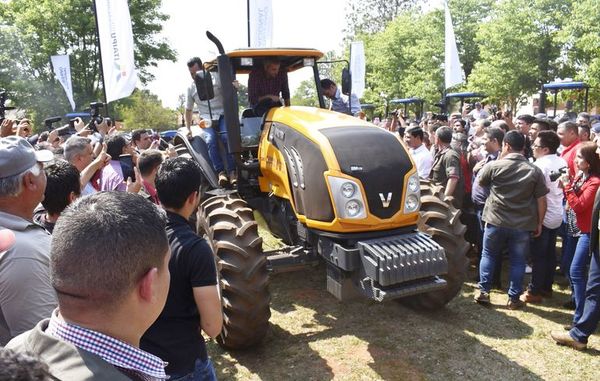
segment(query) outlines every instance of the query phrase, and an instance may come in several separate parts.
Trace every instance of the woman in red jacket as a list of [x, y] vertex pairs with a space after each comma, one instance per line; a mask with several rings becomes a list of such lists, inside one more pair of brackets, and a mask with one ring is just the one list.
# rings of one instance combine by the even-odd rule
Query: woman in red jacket
[[594, 200], [597, 191], [600, 186], [600, 160], [596, 152], [596, 144], [590, 142], [582, 143], [576, 154], [575, 163], [579, 171], [576, 177], [569, 183], [563, 184], [565, 196], [569, 207], [575, 212], [577, 224], [581, 232], [569, 271], [571, 285], [576, 308], [572, 321], [577, 322], [582, 315], [585, 298], [585, 291], [588, 267], [590, 262], [589, 254], [591, 221]]

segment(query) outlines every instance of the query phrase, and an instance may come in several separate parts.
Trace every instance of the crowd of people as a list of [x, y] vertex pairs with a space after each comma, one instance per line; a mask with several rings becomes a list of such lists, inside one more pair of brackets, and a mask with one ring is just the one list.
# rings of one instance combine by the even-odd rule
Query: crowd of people
[[[544, 115], [519, 115], [513, 121], [508, 113], [490, 114], [477, 102], [474, 109], [452, 114], [446, 122], [426, 117], [419, 123], [409, 123], [396, 113], [388, 123], [380, 126], [400, 133], [416, 165], [419, 176], [443, 187], [447, 201], [462, 211], [461, 219], [469, 228], [466, 236], [478, 253], [479, 277], [479, 290], [474, 299], [481, 305], [490, 305], [490, 292], [493, 286], [501, 288], [500, 273], [503, 257], [507, 256], [509, 261], [508, 309], [521, 309], [528, 303], [542, 303], [553, 294], [554, 277], [557, 270], [568, 279], [571, 290], [571, 300], [563, 306], [574, 310], [572, 321], [565, 325], [565, 332], [550, 333], [556, 342], [579, 349], [586, 348], [588, 338], [595, 330], [600, 319], [600, 282], [598, 250], [598, 210], [600, 206], [600, 121], [592, 119], [589, 114], [565, 115], [555, 120]], [[531, 281], [526, 288], [522, 285], [528, 267], [531, 273]], [[562, 248], [557, 258], [557, 237], [561, 237]]]
[[148, 130], [136, 130], [128, 135], [109, 128], [105, 120], [92, 128], [77, 125], [77, 133], [65, 139], [54, 134], [32, 135], [31, 122], [3, 119], [0, 143], [0, 348], [3, 371], [25, 372], [17, 366], [24, 363], [33, 374], [41, 374], [40, 379], [98, 379], [113, 380], [216, 379], [214, 368], [207, 354], [202, 333], [214, 338], [221, 332], [223, 321], [214, 256], [210, 247], [188, 221], [200, 202], [201, 169], [193, 159], [177, 156], [172, 146], [160, 151]]
[[[154, 380], [217, 379], [201, 332], [214, 338], [223, 330], [223, 316], [215, 260], [209, 245], [188, 221], [200, 203], [201, 169], [193, 159], [178, 156], [172, 146], [158, 151], [158, 143], [146, 129], [123, 134], [106, 121], [86, 126], [78, 119], [71, 136], [58, 134], [56, 130], [35, 135], [30, 121], [3, 119], [0, 128], [0, 342], [0, 358], [26, 362], [37, 358], [42, 362], [35, 370], [59, 379]], [[500, 282], [499, 272], [506, 254], [509, 261], [508, 309], [520, 309], [527, 303], [541, 303], [552, 294], [557, 263], [571, 284], [574, 315], [565, 332], [551, 333], [557, 342], [582, 350], [600, 321], [600, 261], [598, 257], [598, 213], [600, 206], [600, 150], [595, 142], [600, 138], [600, 122], [593, 122], [588, 114], [554, 120], [541, 115], [512, 117], [506, 113], [488, 113], [480, 103], [443, 121], [430, 115], [418, 123], [406, 122], [398, 112], [381, 127], [400, 132], [421, 177], [442, 186], [448, 202], [462, 211], [463, 221], [470, 226], [468, 237], [479, 255], [479, 290], [474, 301], [490, 306], [490, 290]], [[190, 128], [192, 107], [197, 104], [203, 121], [211, 121], [203, 130], [213, 166], [221, 184], [238, 182], [232, 157], [226, 154], [224, 164], [216, 142], [219, 136], [227, 147], [218, 80], [212, 102], [201, 100], [194, 85], [189, 88], [185, 123]], [[270, 60], [251, 75], [260, 81], [251, 86], [250, 98], [257, 116], [279, 101], [272, 93], [286, 95], [287, 81], [281, 74], [279, 62]], [[340, 112], [355, 113], [354, 99], [343, 97], [334, 81], [321, 81], [323, 93]], [[193, 58], [187, 65], [193, 79], [200, 70], [202, 62]], [[523, 283], [527, 265], [532, 267], [531, 282], [524, 291]], [[563, 244], [560, 259], [556, 255], [556, 240], [560, 236]]]

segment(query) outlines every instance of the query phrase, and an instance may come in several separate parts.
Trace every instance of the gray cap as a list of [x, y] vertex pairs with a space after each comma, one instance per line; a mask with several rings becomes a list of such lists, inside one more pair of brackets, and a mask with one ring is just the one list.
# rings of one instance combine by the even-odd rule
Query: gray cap
[[591, 127], [591, 131], [597, 134], [598, 133], [600, 133], [600, 122], [595, 122]]
[[53, 160], [53, 153], [47, 150], [36, 151], [25, 139], [15, 136], [10, 136], [0, 139], [0, 178], [5, 178], [19, 174], [31, 168], [38, 162], [46, 162]]

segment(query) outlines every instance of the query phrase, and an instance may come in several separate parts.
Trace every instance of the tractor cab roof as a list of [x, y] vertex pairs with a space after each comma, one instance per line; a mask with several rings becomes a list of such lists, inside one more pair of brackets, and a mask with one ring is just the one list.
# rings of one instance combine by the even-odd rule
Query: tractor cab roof
[[416, 97], [410, 97], [412, 98], [393, 99], [388, 102], [391, 104], [406, 104], [423, 103], [424, 101], [424, 99]]
[[[232, 66], [236, 74], [243, 74], [248, 73], [258, 65], [263, 59], [276, 57], [281, 61], [282, 67], [285, 67], [289, 73], [307, 66], [314, 66], [315, 62], [323, 56], [322, 52], [314, 49], [294, 48], [246, 48], [231, 51], [225, 54], [230, 58]], [[205, 68], [210, 71], [217, 69], [216, 59], [205, 63]]]
[[450, 93], [446, 94], [446, 98], [457, 98], [461, 99], [470, 98], [484, 98], [487, 96], [486, 95], [482, 93], [470, 92], [460, 92], [456, 93]]
[[563, 82], [554, 82], [548, 83], [543, 85], [543, 89], [546, 90], [556, 91], [568, 89], [581, 89], [590, 88], [588, 87], [590, 86], [583, 82], [578, 82], [567, 81]]

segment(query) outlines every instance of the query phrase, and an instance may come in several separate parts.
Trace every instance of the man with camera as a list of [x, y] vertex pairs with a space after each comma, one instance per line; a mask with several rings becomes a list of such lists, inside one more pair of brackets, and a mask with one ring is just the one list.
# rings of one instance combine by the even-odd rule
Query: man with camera
[[526, 292], [521, 296], [522, 300], [528, 303], [540, 303], [543, 297], [552, 297], [552, 287], [556, 265], [556, 239], [558, 230], [562, 223], [564, 190], [559, 186], [558, 177], [562, 170], [566, 170], [567, 164], [564, 159], [555, 154], [560, 144], [560, 140], [554, 131], [545, 130], [538, 133], [532, 147], [534, 156], [536, 160], [534, 164], [542, 171], [549, 192], [546, 196], [547, 207], [542, 226], [541, 234], [533, 240], [531, 245], [532, 273], [531, 282]]
[[[206, 74], [212, 76], [213, 84], [214, 98], [209, 101], [201, 101], [199, 97], [195, 83], [193, 81], [188, 90], [185, 117], [186, 128], [191, 129], [193, 108], [194, 104], [197, 105], [200, 116], [203, 120], [200, 126], [203, 130], [202, 138], [206, 143], [208, 147], [208, 153], [214, 169], [218, 177], [219, 185], [223, 186], [229, 183], [234, 187], [237, 183], [237, 173], [235, 169], [235, 162], [233, 156], [226, 151], [227, 168], [229, 172], [229, 178], [228, 178], [219, 148], [217, 135], [219, 136], [225, 150], [228, 151], [227, 134], [224, 117], [223, 100], [219, 75]], [[197, 56], [188, 61], [187, 65], [192, 79], [195, 79], [197, 72], [203, 74], [202, 67], [202, 61]]]
[[46, 186], [46, 177], [42, 164], [53, 159], [53, 154], [48, 150], [37, 151], [23, 138], [15, 136], [0, 138], [0, 227], [11, 230], [15, 236], [15, 244], [0, 255], [0, 346], [4, 345], [13, 337], [31, 328], [40, 320], [48, 316], [56, 306], [56, 297], [50, 283], [49, 271], [50, 235], [40, 226], [33, 222], [33, 213], [35, 208], [43, 199]]

